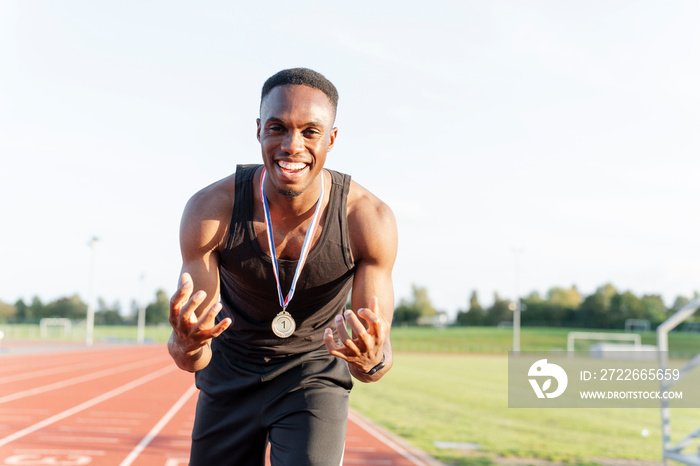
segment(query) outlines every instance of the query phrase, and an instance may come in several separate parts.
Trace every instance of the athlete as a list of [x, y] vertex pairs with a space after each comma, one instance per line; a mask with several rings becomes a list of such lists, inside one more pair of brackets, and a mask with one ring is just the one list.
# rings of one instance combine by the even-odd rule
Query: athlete
[[[178, 368], [193, 372], [200, 391], [193, 430], [190, 465], [263, 465], [268, 442], [272, 465], [338, 465], [342, 461], [352, 376], [362, 382], [376, 382], [391, 368], [393, 360], [389, 335], [394, 305], [392, 270], [397, 250], [397, 227], [389, 206], [344, 174], [323, 168], [329, 151], [333, 148], [338, 131], [334, 126], [338, 99], [336, 87], [321, 74], [303, 67], [279, 72], [268, 79], [263, 86], [257, 130], [263, 165], [238, 166], [235, 173], [201, 190], [188, 201], [182, 217], [180, 239], [183, 264], [179, 287], [170, 302], [170, 321], [173, 331], [167, 347]], [[352, 310], [345, 310], [349, 294]]]

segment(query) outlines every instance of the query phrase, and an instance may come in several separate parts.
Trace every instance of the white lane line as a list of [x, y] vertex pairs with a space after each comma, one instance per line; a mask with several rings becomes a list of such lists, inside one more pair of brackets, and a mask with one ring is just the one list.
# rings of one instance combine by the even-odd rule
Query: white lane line
[[96, 397], [82, 403], [78, 405], [12, 434], [4, 438], [0, 439], [0, 447], [68, 417], [128, 391], [146, 383], [176, 369], [176, 365], [170, 364], [169, 365], [157, 371], [151, 373]]
[[54, 390], [64, 388], [69, 386], [99, 378], [113, 375], [118, 373], [153, 364], [156, 362], [162, 362], [162, 357], [151, 358], [151, 359], [100, 371], [76, 377], [62, 381], [11, 394], [0, 398], [0, 404], [1, 404]]
[[394, 450], [402, 456], [417, 466], [429, 466], [429, 465], [409, 452], [409, 451], [375, 429], [369, 424], [362, 419], [355, 413], [351, 411], [348, 416], [350, 420], [378, 440], [382, 442]]
[[133, 462], [158, 434], [162, 429], [177, 413], [197, 390], [196, 386], [192, 385], [177, 401], [151, 430], [132, 451], [120, 464], [120, 466], [130, 466]]

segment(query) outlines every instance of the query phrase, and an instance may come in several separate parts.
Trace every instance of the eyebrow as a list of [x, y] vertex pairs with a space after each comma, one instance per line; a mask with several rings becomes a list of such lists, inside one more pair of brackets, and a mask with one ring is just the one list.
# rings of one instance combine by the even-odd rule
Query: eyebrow
[[[286, 126], [287, 122], [279, 117], [271, 116], [265, 121], [265, 124], [274, 123], [280, 123]], [[311, 121], [303, 124], [302, 126], [307, 127], [311, 126], [318, 127], [324, 127], [324, 126], [321, 122], [315, 121]]]

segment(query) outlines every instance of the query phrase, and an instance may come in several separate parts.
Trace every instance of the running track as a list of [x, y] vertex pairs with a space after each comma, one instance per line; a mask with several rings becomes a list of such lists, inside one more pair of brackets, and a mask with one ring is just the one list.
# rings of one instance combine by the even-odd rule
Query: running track
[[[185, 466], [187, 462], [197, 394], [192, 375], [176, 369], [163, 345], [145, 345], [24, 354], [0, 353], [0, 465], [45, 466], [111, 465], [120, 466]], [[354, 413], [350, 413], [344, 465], [433, 465], [434, 461]]]

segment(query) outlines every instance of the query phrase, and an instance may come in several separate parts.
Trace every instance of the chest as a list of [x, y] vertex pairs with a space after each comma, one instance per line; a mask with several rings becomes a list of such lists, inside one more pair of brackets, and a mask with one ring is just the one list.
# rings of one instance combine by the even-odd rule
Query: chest
[[[299, 260], [303, 247], [311, 222], [307, 221], [300, 224], [292, 226], [288, 226], [280, 224], [272, 224], [272, 238], [274, 242], [275, 253], [278, 259], [293, 260]], [[271, 250], [268, 237], [268, 231], [262, 214], [259, 219], [257, 214], [253, 221], [253, 229], [256, 240], [265, 254], [272, 256]], [[325, 216], [321, 216], [318, 221], [318, 225], [310, 238], [309, 251], [313, 249], [319, 242], [322, 236], [326, 222]]]

